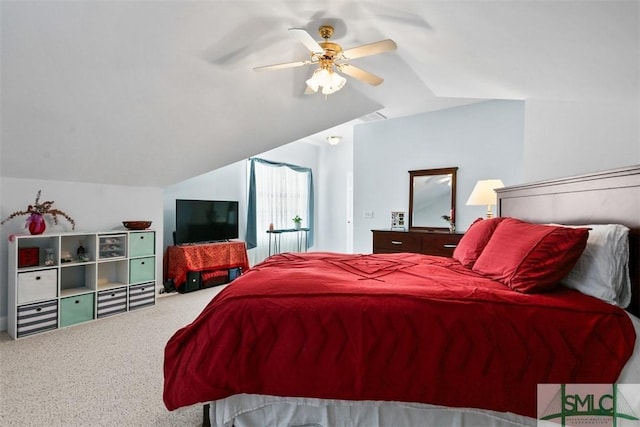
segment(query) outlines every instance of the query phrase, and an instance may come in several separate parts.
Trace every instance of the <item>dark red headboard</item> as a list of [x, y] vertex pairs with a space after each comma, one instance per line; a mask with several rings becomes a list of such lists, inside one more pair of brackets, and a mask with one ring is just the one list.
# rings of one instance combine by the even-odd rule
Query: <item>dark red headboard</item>
[[630, 228], [630, 257], [629, 264], [632, 287], [632, 301], [628, 311], [640, 317], [640, 165], [558, 179], [549, 180], [498, 189], [498, 215], [519, 218], [531, 222], [569, 224], [579, 225], [584, 224], [623, 224]]

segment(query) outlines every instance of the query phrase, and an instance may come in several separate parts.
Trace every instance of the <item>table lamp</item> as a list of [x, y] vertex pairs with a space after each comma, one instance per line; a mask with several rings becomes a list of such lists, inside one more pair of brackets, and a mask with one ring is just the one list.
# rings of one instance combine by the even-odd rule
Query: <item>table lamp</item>
[[490, 218], [493, 217], [492, 208], [497, 202], [497, 195], [495, 189], [504, 187], [503, 182], [499, 179], [490, 179], [486, 180], [481, 180], [477, 182], [473, 190], [466, 203], [466, 205], [486, 205], [487, 209], [486, 218]]

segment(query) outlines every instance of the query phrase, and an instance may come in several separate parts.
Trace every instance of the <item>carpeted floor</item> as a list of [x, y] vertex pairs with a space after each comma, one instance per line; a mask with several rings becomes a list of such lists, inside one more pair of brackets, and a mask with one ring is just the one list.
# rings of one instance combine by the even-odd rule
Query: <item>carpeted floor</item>
[[170, 412], [164, 406], [162, 400], [164, 346], [175, 331], [193, 320], [215, 294], [225, 286], [220, 286], [186, 294], [166, 294], [158, 297], [156, 306], [146, 308], [13, 341], [5, 332], [0, 333], [0, 425], [9, 426], [200, 426], [202, 419], [202, 405], [197, 405]]

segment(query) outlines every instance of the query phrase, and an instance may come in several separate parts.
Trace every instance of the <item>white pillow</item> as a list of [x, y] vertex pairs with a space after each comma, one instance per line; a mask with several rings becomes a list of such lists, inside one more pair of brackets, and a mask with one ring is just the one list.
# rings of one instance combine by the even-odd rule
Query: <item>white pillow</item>
[[631, 298], [631, 286], [628, 268], [629, 254], [628, 227], [618, 224], [611, 224], [601, 225], [592, 225], [570, 226], [568, 227], [590, 227], [586, 248], [573, 269], [562, 281], [565, 286], [575, 289], [585, 294], [593, 296], [615, 305], [625, 308], [629, 305]]

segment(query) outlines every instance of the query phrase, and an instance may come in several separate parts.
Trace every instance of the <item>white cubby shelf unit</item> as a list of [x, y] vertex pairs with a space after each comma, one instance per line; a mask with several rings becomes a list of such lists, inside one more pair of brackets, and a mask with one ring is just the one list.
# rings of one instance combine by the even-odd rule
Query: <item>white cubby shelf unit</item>
[[13, 235], [9, 242], [8, 277], [8, 334], [15, 339], [20, 338], [148, 306], [155, 304], [156, 275], [155, 232], [151, 230], [125, 230], [92, 233], [80, 232], [34, 235]]

